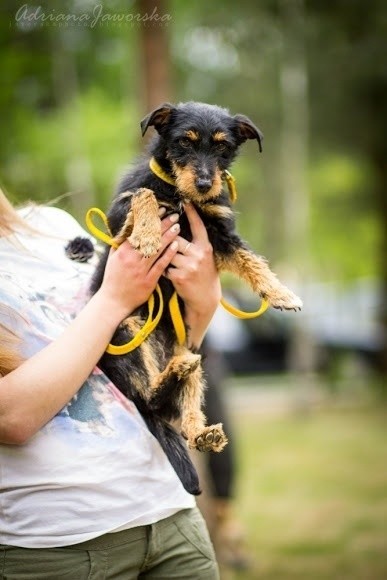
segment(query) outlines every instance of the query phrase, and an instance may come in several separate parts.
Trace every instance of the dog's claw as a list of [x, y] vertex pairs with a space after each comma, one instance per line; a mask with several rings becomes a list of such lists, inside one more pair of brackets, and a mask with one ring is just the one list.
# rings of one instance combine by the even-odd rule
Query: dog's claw
[[276, 288], [267, 298], [271, 306], [279, 310], [295, 310], [293, 311], [301, 310], [302, 306], [302, 300], [291, 291], [287, 288], [283, 286]]

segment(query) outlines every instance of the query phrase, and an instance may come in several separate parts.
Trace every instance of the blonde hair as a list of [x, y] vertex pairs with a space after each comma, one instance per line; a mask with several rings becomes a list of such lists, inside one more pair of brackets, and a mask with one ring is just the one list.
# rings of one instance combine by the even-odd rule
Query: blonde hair
[[[13, 331], [0, 322], [0, 377], [5, 375], [19, 366], [22, 361], [22, 357], [18, 351], [19, 340]], [[20, 231], [33, 231], [31, 227], [22, 219], [0, 188], [0, 237], [4, 236], [8, 236]], [[0, 305], [0, 314], [8, 315], [13, 312], [8, 306]]]
[[[19, 366], [23, 360], [19, 350], [20, 341], [13, 331], [0, 323], [0, 377], [4, 376]], [[9, 310], [6, 306], [0, 306], [0, 314]]]
[[10, 235], [22, 231], [27, 231], [32, 233], [34, 231], [32, 227], [19, 215], [17, 211], [12, 204], [0, 188], [0, 236]]

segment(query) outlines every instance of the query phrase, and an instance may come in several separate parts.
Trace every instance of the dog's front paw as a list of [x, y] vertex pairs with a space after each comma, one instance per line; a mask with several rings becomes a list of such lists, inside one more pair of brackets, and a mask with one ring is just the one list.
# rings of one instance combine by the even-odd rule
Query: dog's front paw
[[267, 299], [271, 306], [277, 309], [293, 310], [298, 311], [302, 309], [303, 303], [301, 299], [295, 294], [285, 286], [281, 286], [265, 297]]
[[201, 434], [196, 437], [194, 442], [192, 445], [189, 441], [189, 446], [198, 450], [202, 452], [207, 451], [221, 452], [228, 442], [226, 435], [223, 430], [222, 424], [220, 423], [218, 424], [205, 427]]
[[153, 256], [158, 252], [161, 247], [161, 235], [157, 234], [150, 236], [145, 236], [134, 231], [129, 238], [129, 243], [136, 249], [146, 258]]

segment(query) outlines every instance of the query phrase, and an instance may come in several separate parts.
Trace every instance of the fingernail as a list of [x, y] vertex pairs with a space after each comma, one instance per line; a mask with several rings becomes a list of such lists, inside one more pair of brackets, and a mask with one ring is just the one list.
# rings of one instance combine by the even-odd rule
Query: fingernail
[[178, 224], [173, 225], [170, 229], [171, 229], [171, 231], [175, 232], [179, 231], [180, 227], [180, 225]]
[[159, 213], [158, 211], [160, 217], [162, 217], [166, 212], [166, 208], [164, 207], [160, 207], [159, 209]]
[[170, 246], [172, 250], [174, 250], [178, 248], [178, 243], [179, 242], [175, 241], [170, 245], [172, 246]]
[[169, 216], [170, 221], [173, 223], [177, 222], [179, 218], [179, 214], [175, 213], [174, 213]]

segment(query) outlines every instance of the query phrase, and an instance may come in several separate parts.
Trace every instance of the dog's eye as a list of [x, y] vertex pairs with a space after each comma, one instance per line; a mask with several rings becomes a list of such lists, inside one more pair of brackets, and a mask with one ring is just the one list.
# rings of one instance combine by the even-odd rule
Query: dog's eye
[[226, 150], [227, 148], [227, 146], [225, 142], [218, 142], [216, 145], [216, 147], [217, 151], [222, 152]]
[[190, 139], [186, 138], [181, 138], [179, 139], [179, 143], [182, 147], [186, 148], [190, 147], [191, 143]]

